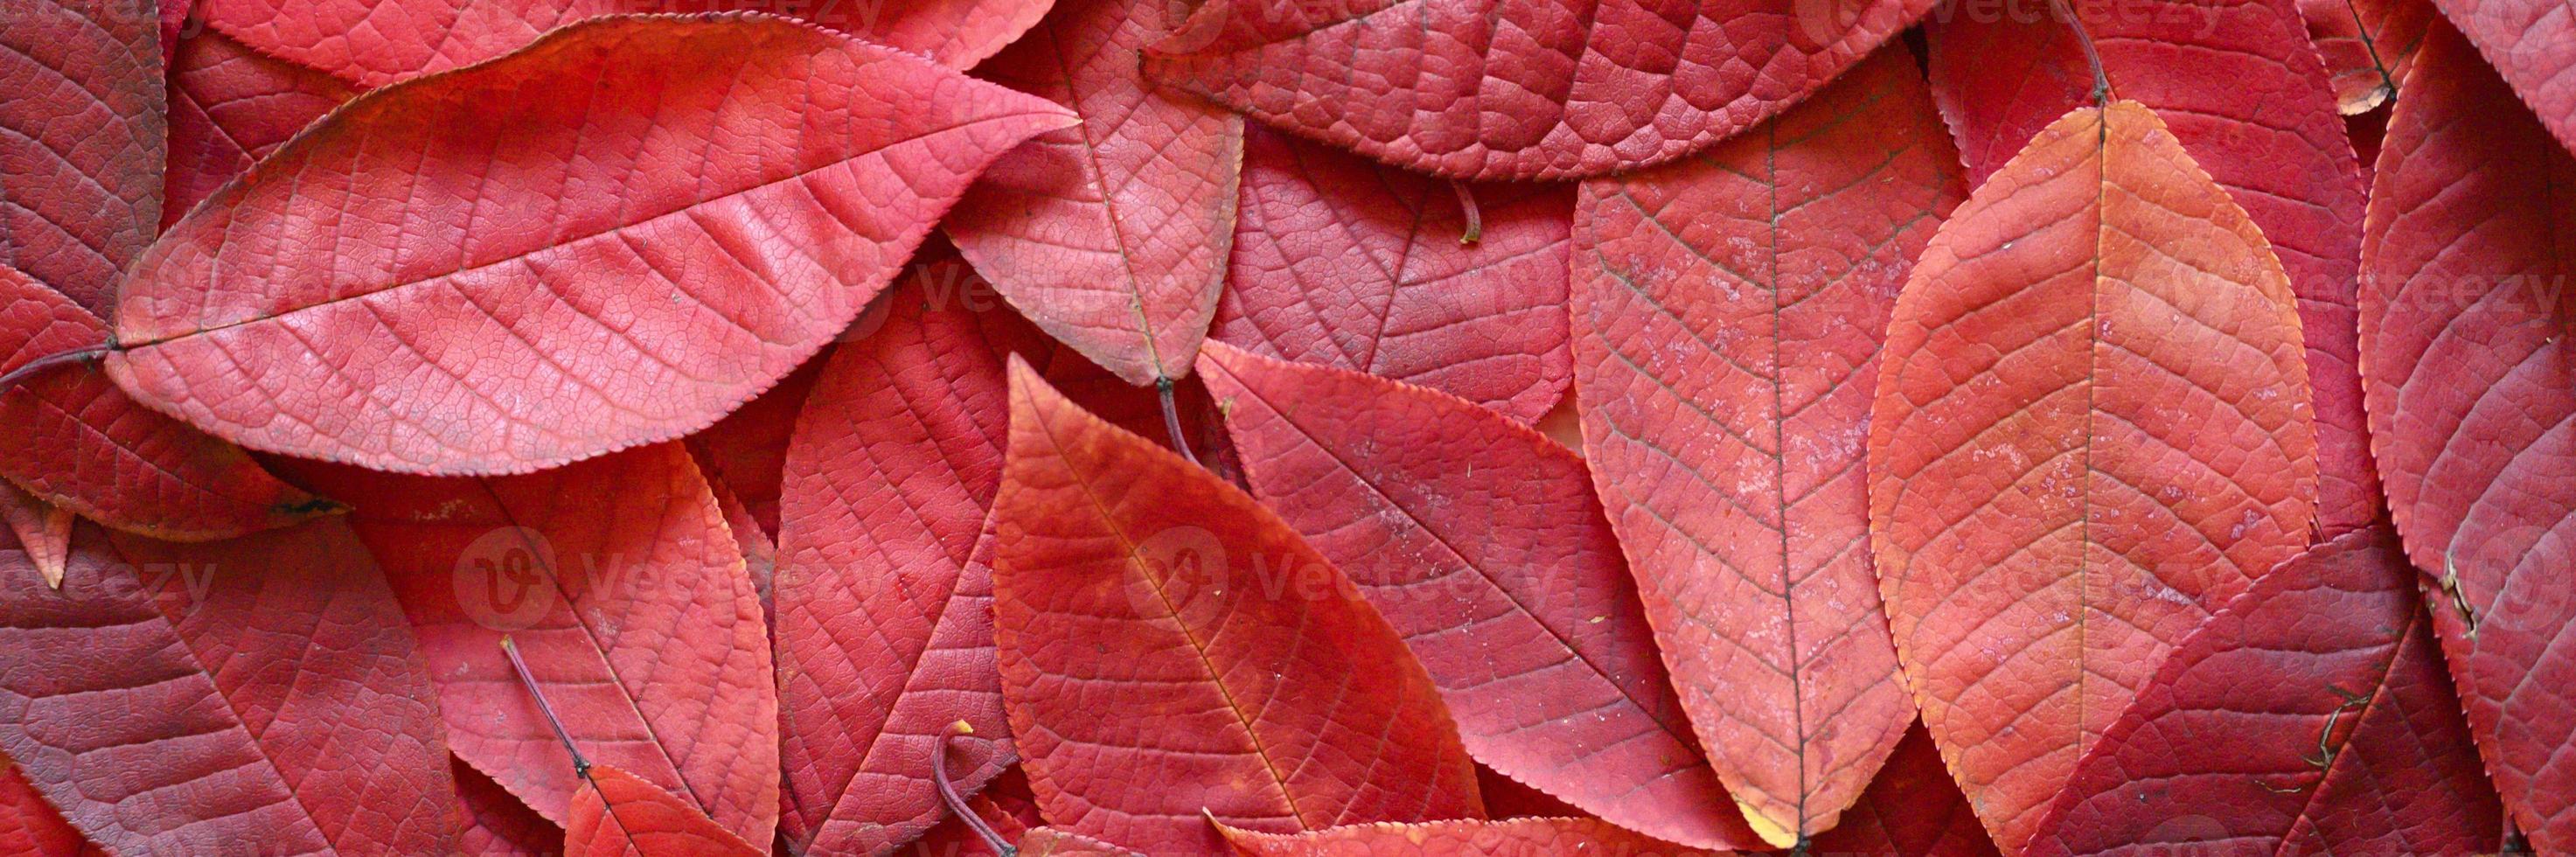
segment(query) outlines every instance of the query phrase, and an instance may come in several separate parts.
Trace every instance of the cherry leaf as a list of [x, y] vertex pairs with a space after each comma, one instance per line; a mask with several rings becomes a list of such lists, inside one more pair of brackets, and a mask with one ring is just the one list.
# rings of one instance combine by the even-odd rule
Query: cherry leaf
[[1928, 245], [1894, 312], [1870, 425], [1871, 532], [1892, 634], [1926, 726], [1999, 846], [2015, 852], [2032, 836], [2042, 808], [2167, 652], [2216, 607], [2308, 542], [2317, 479], [2298, 320], [2287, 281], [2257, 228], [2199, 168], [2154, 113], [2134, 101], [2072, 110], [1980, 186]]
[[1757, 845], [1693, 742], [1686, 717], [1659, 664], [1644, 611], [1577, 456], [1510, 419], [1444, 394], [1346, 370], [1282, 362], [1213, 343], [1202, 353], [1200, 369], [1241, 451], [1253, 490], [1329, 562], [1344, 570], [1407, 643], [1438, 685], [1470, 754], [1488, 766], [1603, 818], [1674, 842], [1717, 848]]
[[104, 853], [88, 842], [77, 829], [73, 828], [4, 756], [0, 756], [0, 851], [25, 857], [104, 857]]
[[218, 32], [201, 32], [178, 43], [169, 77], [169, 163], [160, 225], [166, 229], [188, 211], [315, 120], [358, 94], [350, 84], [320, 72], [261, 54]]
[[30, 0], [12, 6], [0, 28], [0, 121], [0, 223], [0, 266], [13, 267], [60, 291], [93, 313], [109, 308], [123, 268], [151, 241], [161, 208], [162, 164], [166, 157], [164, 89], [158, 19], [153, 4], [105, 0]]
[[1861, 792], [1914, 717], [1880, 615], [1867, 549], [1868, 484], [1860, 468], [1881, 336], [1905, 275], [1940, 220], [1964, 196], [1955, 159], [1908, 51], [1890, 47], [1798, 107], [1733, 140], [1655, 169], [1583, 182], [1577, 206], [1576, 401], [1591, 473], [1637, 576], [1662, 653], [1718, 774], [1750, 822], [1777, 848], [1826, 829]]
[[1907, 855], [1911, 857], [1999, 857], [1999, 852], [1947, 770], [1937, 748], [1928, 734], [1918, 726], [1908, 730], [1875, 778], [1834, 828], [1816, 836], [1810, 843], [1809, 853], [1824, 855]]
[[646, 780], [607, 764], [593, 764], [587, 769], [580, 789], [572, 796], [566, 830], [566, 854], [570, 857], [759, 857], [765, 853], [702, 814], [694, 804]]
[[2559, 189], [2576, 185], [2576, 162], [2455, 31], [2437, 24], [2402, 92], [2376, 172], [2365, 264], [2361, 333], [2374, 451], [2387, 475], [2389, 508], [2410, 560], [2435, 578], [2427, 596], [2473, 735], [2513, 819], [2542, 853], [2576, 848], [2576, 749], [2563, 740], [2576, 725], [2576, 661], [2567, 648], [2576, 602], [2560, 573], [2576, 561], [2576, 308], [2566, 286], [2576, 267], [2564, 240], [2576, 227], [2576, 201]]
[[1066, 112], [897, 52], [775, 17], [604, 17], [561, 29], [503, 59], [366, 93], [315, 124], [182, 219], [136, 263], [119, 303], [108, 373], [140, 400], [246, 446], [403, 472], [474, 474], [523, 472], [697, 431], [775, 382], [839, 331], [886, 282], [957, 193], [994, 156], [1032, 134], [1073, 121]]
[[2525, 0], [2432, 0], [2450, 22], [2462, 32], [2563, 146], [2576, 150], [2576, 16], [2564, 5]]
[[455, 753], [550, 820], [567, 823], [567, 804], [578, 787], [571, 758], [502, 654], [501, 640], [511, 638], [582, 753], [686, 796], [721, 825], [753, 841], [770, 841], [779, 811], [778, 722], [772, 663], [762, 611], [740, 554], [695, 464], [678, 444], [661, 444], [522, 477], [437, 478], [386, 474], [308, 462], [278, 462], [291, 478], [350, 499], [352, 523], [382, 565], [422, 645]]
[[2436, 14], [2431, 0], [2299, 0], [2298, 7], [2307, 24], [2309, 35], [2329, 73], [2340, 112], [2348, 116], [2368, 112], [2387, 102], [2399, 89]]
[[1011, 362], [1011, 422], [1001, 486], [995, 502], [995, 626], [1002, 682], [1015, 741], [1046, 819], [1068, 831], [1151, 853], [1216, 853], [1225, 846], [1205, 819], [1284, 833], [1365, 821], [1411, 821], [1482, 816], [1471, 765], [1428, 674], [1346, 578], [1250, 496], [1176, 455], [1078, 409], [1016, 358]]
[[75, 518], [69, 510], [52, 506], [27, 494], [8, 482], [0, 482], [0, 520], [13, 535], [19, 548], [49, 586], [59, 587], [64, 579], [69, 556], [69, 543]]
[[338, 520], [324, 520], [220, 543], [172, 546], [83, 526], [73, 537], [71, 565], [60, 591], [43, 584], [18, 550], [0, 551], [0, 748], [72, 824], [115, 853], [188, 853], [213, 842], [249, 853], [456, 853], [461, 824], [424, 664], [395, 599], [357, 538]]
[[996, 161], [943, 225], [972, 266], [1038, 326], [1133, 385], [1186, 376], [1213, 315], [1235, 229], [1243, 138], [1242, 119], [1213, 106], [1148, 84], [1140, 75], [1138, 50], [1177, 23], [1178, 5], [1127, 0], [1064, 0], [1036, 29], [977, 70], [986, 79], [1063, 104], [1082, 117], [1082, 125], [1050, 131]]
[[467, 826], [461, 837], [462, 853], [487, 857], [548, 857], [565, 853], [565, 831], [538, 814], [483, 773], [458, 758], [451, 766]]
[[1572, 854], [1612, 854], [1669, 857], [1728, 853], [1679, 848], [1594, 818], [1526, 818], [1496, 821], [1468, 820], [1405, 824], [1387, 823], [1356, 824], [1294, 834], [1264, 833], [1219, 824], [1234, 854], [1244, 857], [1304, 857], [1308, 855], [1334, 855], [1338, 857], [1549, 857]]
[[1563, 397], [1569, 378], [1565, 303], [1570, 200], [1560, 187], [1492, 184], [1467, 191], [1480, 213], [1477, 241], [1466, 243], [1468, 223], [1450, 186], [1322, 146], [1255, 128], [1247, 136], [1241, 206], [1228, 273], [1211, 337], [1263, 355], [1358, 370], [1449, 392], [1530, 423]]

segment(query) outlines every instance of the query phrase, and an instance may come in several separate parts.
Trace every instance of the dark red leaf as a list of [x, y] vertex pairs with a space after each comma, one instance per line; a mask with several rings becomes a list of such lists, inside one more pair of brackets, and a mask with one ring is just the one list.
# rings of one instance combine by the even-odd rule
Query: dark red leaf
[[563, 829], [545, 819], [484, 774], [461, 759], [455, 759], [451, 765], [466, 823], [460, 842], [462, 854], [486, 857], [548, 857], [565, 853], [566, 840]]
[[1693, 742], [1688, 721], [1657, 657], [1646, 615], [1578, 457], [1532, 430], [1462, 399], [1353, 371], [1273, 360], [1216, 343], [1201, 353], [1200, 370], [1239, 445], [1255, 494], [1354, 582], [1420, 659], [1440, 689], [1469, 752], [1483, 763], [1604, 819], [1671, 841], [1716, 848], [1758, 845]]
[[27, 857], [85, 857], [104, 854], [74, 829], [4, 756], [0, 756], [0, 852]]
[[1480, 793], [1490, 818], [1499, 819], [1532, 817], [1561, 818], [1584, 817], [1587, 813], [1561, 800], [1495, 771], [1479, 762], [1476, 772]]
[[2308, 543], [2317, 481], [2297, 315], [2289, 285], [2255, 225], [2192, 161], [2154, 112], [2133, 101], [2072, 110], [1976, 190], [1928, 245], [1894, 312], [1870, 427], [1871, 529], [1875, 563], [1894, 640], [1927, 728], [1978, 814], [2004, 851], [2019, 851], [2077, 763], [2176, 643], [2226, 600]]
[[0, 30], [0, 132], [0, 262], [14, 268], [67, 295], [90, 312], [104, 312], [111, 304], [123, 268], [151, 241], [161, 208], [162, 168], [166, 148], [160, 22], [154, 4], [124, 0], [26, 0], [9, 8]]
[[[1021, 841], [1027, 832], [1044, 824], [1026, 777], [1016, 766], [992, 778], [981, 791], [966, 802], [1007, 843]], [[998, 857], [998, 853], [961, 819], [952, 815], [933, 827], [920, 838], [893, 852], [906, 857]]]
[[2406, 75], [2436, 13], [2431, 0], [2298, 0], [2297, 5], [2306, 22], [2309, 34], [2328, 70], [2340, 112], [2348, 116], [2371, 111], [2392, 99]]
[[1486, 184], [1468, 191], [1481, 212], [1481, 238], [1464, 244], [1464, 210], [1447, 184], [1257, 127], [1247, 133], [1241, 207], [1227, 279], [1211, 337], [1264, 355], [1363, 371], [1452, 393], [1530, 423], [1564, 396], [1569, 380], [1565, 302], [1570, 200], [1560, 187]]
[[201, 32], [178, 43], [169, 78], [169, 160], [160, 225], [165, 228], [297, 132], [357, 94], [352, 85], [318, 71], [258, 53], [219, 32]]
[[2181, 643], [2081, 763], [2025, 855], [2153, 854], [2199, 847], [2245, 847], [2276, 854], [2494, 854], [2502, 819], [2452, 695], [2409, 568], [2387, 528], [2372, 526], [2315, 547], [2257, 581]]
[[116, 853], [192, 853], [219, 847], [249, 853], [455, 853], [462, 827], [424, 661], [385, 581], [345, 523], [326, 520], [215, 544], [169, 545], [83, 526], [73, 539], [71, 565], [60, 592], [43, 584], [18, 550], [0, 551], [0, 747], [77, 828]]
[[766, 853], [702, 814], [696, 805], [650, 782], [608, 764], [592, 764], [570, 803], [570, 816], [566, 824], [567, 857], [757, 857]]
[[778, 536], [780, 494], [789, 441], [806, 400], [832, 352], [829, 345], [768, 390], [709, 427], [688, 437], [687, 444], [711, 483], [722, 486], [718, 496], [731, 495], [754, 526], [752, 531], [767, 540]]
[[1311, 4], [1273, 0], [1211, 0], [1177, 32], [1150, 48], [1148, 64], [1157, 79], [1193, 88], [1271, 124], [1394, 164], [1450, 177], [1493, 179], [1568, 178], [1638, 168], [1690, 153], [1752, 126], [1812, 92], [1932, 7], [1932, 0], [1657, 2], [1594, 0], [1516, 3], [1493, 0], [1352, 0]]
[[186, 216], [136, 264], [121, 296], [108, 372], [145, 402], [248, 446], [413, 473], [520, 473], [693, 432], [770, 386], [840, 331], [895, 273], [938, 216], [988, 160], [1030, 135], [1074, 121], [1065, 111], [897, 52], [783, 19], [756, 17], [616, 17], [564, 28], [522, 51], [487, 64], [368, 93], [342, 106]]
[[779, 812], [778, 717], [766, 624], [740, 554], [695, 465], [678, 444], [660, 444], [530, 475], [501, 478], [440, 478], [392, 475], [308, 462], [278, 462], [294, 479], [351, 500], [353, 525], [381, 563], [421, 641], [455, 753], [550, 820], [564, 821], [577, 784], [570, 757], [499, 649], [505, 635], [513, 640], [583, 754], [671, 789], [747, 840], [769, 842]]
[[890, 294], [866, 337], [842, 344], [820, 376], [790, 445], [784, 490], [777, 629], [788, 795], [785, 827], [791, 846], [816, 853], [882, 853], [919, 835], [945, 815], [929, 781], [948, 727], [962, 720], [975, 729], [950, 756], [959, 788], [971, 794], [1012, 760], [993, 650], [988, 511], [1000, 481], [1007, 422], [1006, 355], [1052, 347], [1033, 328], [1006, 311], [976, 312], [907, 283]]
[[1077, 833], [1153, 853], [1211, 853], [1224, 847], [1207, 817], [1248, 828], [1287, 832], [1361, 822], [1481, 817], [1471, 764], [1429, 677], [1349, 581], [1250, 496], [1164, 449], [1084, 413], [1016, 359], [1012, 362], [1010, 439], [995, 507], [995, 625], [1003, 685], [1016, 742], [1047, 820]]
[[1178, 23], [1181, 5], [1131, 0], [1063, 0], [1029, 35], [977, 69], [981, 77], [1061, 103], [1083, 118], [1083, 125], [1048, 132], [996, 161], [943, 224], [967, 260], [1042, 329], [1134, 385], [1185, 376], [1212, 319], [1234, 232], [1243, 139], [1241, 118], [1182, 94], [1149, 86], [1140, 75], [1138, 50]]
[[1958, 786], [1953, 782], [1933, 741], [1920, 726], [1909, 729], [1872, 782], [1834, 828], [1814, 837], [1807, 851], [1819, 855], [1904, 855], [1908, 857], [1999, 857], [1999, 853]]
[[2477, 744], [2514, 820], [2542, 853], [2576, 849], [2576, 690], [2576, 594], [2565, 575], [2576, 563], [2576, 340], [2576, 297], [2567, 290], [2576, 265], [2566, 238], [2576, 229], [2576, 162], [2457, 33], [2437, 24], [2400, 96], [2376, 174], [2365, 263], [2361, 330], [2375, 453], [2387, 477], [2390, 510], [2413, 564], [2434, 577], [2427, 597]]
[[2562, 145], [2576, 150], [2576, 16], [2566, 5], [2527, 0], [2433, 0], [2452, 24], [2456, 25]]
[[[2298, 297], [2317, 435], [2319, 532], [2326, 537], [2376, 520], [2379, 487], [2366, 444], [2356, 360], [2354, 294], [2365, 192], [2324, 66], [2308, 43], [2296, 0], [2077, 0], [2071, 3], [2096, 42], [2116, 97], [2134, 99], [2157, 111], [2187, 152], [2259, 226]], [[2038, 131], [2078, 104], [2090, 103], [2093, 76], [2069, 25], [2048, 14], [1980, 15], [1970, 11], [1929, 26], [1931, 79], [1937, 101], [1956, 135], [1973, 185], [1980, 184]], [[2020, 8], [2046, 10], [2046, 2]]]
[[1754, 828], [1781, 849], [1830, 826], [1860, 793], [1914, 717], [1881, 616], [1868, 550], [1868, 483], [1861, 470], [1879, 346], [1905, 275], [1940, 221], [1964, 196], [1955, 159], [1909, 51], [1890, 46], [1802, 104], [1745, 135], [1655, 169], [1583, 183], [1576, 218], [1578, 273], [1573, 305], [1578, 406], [1591, 474], [1631, 561], [1664, 658], [1716, 771]]

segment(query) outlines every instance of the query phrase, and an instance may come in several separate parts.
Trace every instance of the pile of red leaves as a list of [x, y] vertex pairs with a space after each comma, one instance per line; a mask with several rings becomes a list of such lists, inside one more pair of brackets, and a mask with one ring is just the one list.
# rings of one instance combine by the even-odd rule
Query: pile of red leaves
[[1611, 854], [2445, 854], [2576, 851], [2576, 14], [2536, 0], [800, 0], [754, 10], [712, 0], [24, 0], [0, 6], [0, 770], [0, 852], [15, 854]]

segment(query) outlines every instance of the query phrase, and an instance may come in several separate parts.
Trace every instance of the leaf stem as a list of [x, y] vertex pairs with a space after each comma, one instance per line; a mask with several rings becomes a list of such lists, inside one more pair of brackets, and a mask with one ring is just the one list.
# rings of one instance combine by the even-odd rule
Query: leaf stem
[[1155, 382], [1164, 422], [1172, 448], [1193, 465], [1203, 465], [1188, 444], [1178, 417], [1173, 380], [1167, 377], [1158, 377]]
[[1450, 180], [1449, 184], [1460, 206], [1465, 222], [1459, 241], [1460, 245], [1474, 245], [1481, 241], [1482, 224], [1480, 207], [1467, 183], [1457, 180]]
[[564, 726], [542, 693], [530, 670], [523, 660], [510, 636], [504, 635], [500, 642], [500, 646], [516, 673], [523, 686], [534, 700], [540, 712], [571, 756], [576, 775], [587, 780], [589, 775], [590, 764], [577, 748]]
[[2073, 30], [2094, 77], [2093, 99], [2096, 105], [2106, 105], [2113, 95], [2111, 86], [2099, 51], [2089, 32], [2065, 0], [2051, 0], [2052, 8]]
[[66, 350], [34, 359], [0, 376], [0, 392], [5, 392], [26, 379], [51, 368], [72, 363], [96, 359], [113, 350], [112, 346], [102, 345]]
[[955, 816], [980, 838], [1000, 857], [1014, 857], [1018, 850], [1009, 843], [969, 806], [955, 788], [946, 768], [946, 757], [952, 741], [959, 736], [972, 733], [971, 725], [962, 719], [951, 724], [941, 737], [932, 766], [934, 786], [941, 800]]

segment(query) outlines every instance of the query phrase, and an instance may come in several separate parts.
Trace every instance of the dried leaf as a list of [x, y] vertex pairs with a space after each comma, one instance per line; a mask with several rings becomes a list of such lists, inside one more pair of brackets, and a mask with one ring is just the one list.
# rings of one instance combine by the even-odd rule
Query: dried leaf
[[2070, 111], [1975, 192], [1927, 247], [1895, 310], [1870, 428], [1871, 534], [1891, 630], [1926, 726], [1999, 846], [2016, 852], [2034, 832], [2039, 812], [2169, 649], [2228, 597], [2307, 543], [2317, 482], [2299, 329], [2287, 281], [2254, 224], [2202, 173], [2155, 114], [2133, 101]]
[[1869, 506], [1861, 465], [1880, 342], [1906, 273], [1940, 221], [1964, 197], [1954, 156], [1908, 50], [1890, 47], [1801, 105], [1733, 140], [1656, 169], [1583, 183], [1578, 204], [1575, 356], [1579, 415], [1590, 471], [1634, 568], [1662, 653], [1716, 771], [1752, 825], [1776, 848], [1829, 828], [1863, 789], [1914, 717], [1883, 625], [1866, 545]]

